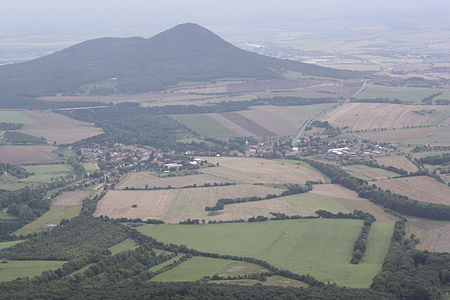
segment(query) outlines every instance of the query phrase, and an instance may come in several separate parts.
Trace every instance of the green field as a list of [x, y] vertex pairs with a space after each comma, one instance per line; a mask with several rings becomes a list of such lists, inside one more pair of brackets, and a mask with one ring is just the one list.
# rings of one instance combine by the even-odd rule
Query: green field
[[358, 178], [368, 181], [391, 178], [400, 176], [399, 175], [399, 174], [379, 168], [375, 168], [364, 165], [349, 165], [344, 167], [345, 170], [349, 171], [350, 174]]
[[31, 124], [34, 123], [33, 120], [26, 115], [18, 111], [0, 111], [0, 122], [15, 123]]
[[13, 280], [20, 277], [28, 277], [30, 278], [41, 274], [42, 272], [59, 268], [66, 262], [64, 261], [6, 261], [7, 263], [0, 262], [0, 282], [8, 281]]
[[379, 98], [392, 100], [397, 99], [401, 101], [414, 103], [421, 104], [421, 100], [430, 95], [433, 94], [442, 92], [443, 94], [434, 99], [450, 99], [450, 92], [445, 90], [439, 89], [422, 88], [406, 87], [399, 87], [377, 86], [369, 86], [356, 97], [359, 99], [374, 99]]
[[290, 205], [298, 210], [304, 216], [312, 216], [316, 215], [315, 211], [322, 209], [335, 213], [340, 212], [347, 213], [351, 211], [343, 205], [339, 200], [339, 198], [335, 198], [327, 196], [310, 193], [302, 193], [279, 198], [287, 201]]
[[130, 239], [127, 239], [114, 246], [109, 248], [109, 251], [110, 249], [112, 255], [114, 255], [121, 252], [133, 250], [139, 247], [139, 246], [134, 240]]
[[99, 170], [98, 165], [94, 163], [85, 163], [87, 164], [83, 164], [83, 168], [84, 167], [86, 172], [93, 172]]
[[369, 245], [368, 256], [363, 264], [353, 265], [349, 263], [351, 258], [353, 245], [361, 229], [362, 221], [356, 220], [324, 219], [315, 219], [313, 220], [295, 220], [252, 223], [241, 223], [206, 225], [161, 225], [157, 226], [149, 225], [138, 228], [141, 232], [164, 242], [180, 244], [184, 244], [192, 248], [208, 252], [258, 258], [266, 261], [282, 269], [286, 269], [299, 274], [304, 274], [308, 273], [320, 280], [334, 282], [340, 285], [361, 288], [369, 286], [374, 276], [379, 272], [390, 241], [392, 230], [386, 230], [386, 227], [392, 228], [392, 224], [374, 226], [375, 230], [369, 235]]
[[206, 114], [193, 114], [191, 115], [172, 115], [171, 117], [189, 128], [200, 135], [217, 138], [227, 138], [237, 136], [237, 134], [222, 125]]
[[203, 257], [193, 257], [178, 266], [153, 278], [151, 281], [162, 282], [192, 281], [196, 281], [201, 279], [205, 276], [211, 276], [218, 272], [222, 268], [231, 262], [228, 260], [211, 258]]
[[14, 241], [0, 242], [0, 249], [8, 248], [13, 246], [24, 241], [25, 240], [16, 240]]
[[15, 235], [25, 235], [39, 232], [44, 231], [50, 229], [55, 225], [59, 225], [62, 219], [70, 219], [78, 215], [81, 210], [81, 206], [52, 206], [50, 210], [45, 213], [40, 217], [32, 222], [26, 225], [14, 232]]
[[0, 219], [7, 220], [15, 219], [18, 217], [8, 214], [10, 213], [4, 212], [0, 212]]
[[26, 186], [37, 185], [48, 182], [53, 178], [70, 174], [71, 170], [72, 170], [70, 166], [63, 164], [46, 164], [42, 165], [36, 165], [24, 166], [25, 170], [29, 172], [35, 174], [25, 178], [17, 178], [13, 176], [4, 177], [0, 178], [0, 189], [11, 190], [11, 191], [20, 189]]

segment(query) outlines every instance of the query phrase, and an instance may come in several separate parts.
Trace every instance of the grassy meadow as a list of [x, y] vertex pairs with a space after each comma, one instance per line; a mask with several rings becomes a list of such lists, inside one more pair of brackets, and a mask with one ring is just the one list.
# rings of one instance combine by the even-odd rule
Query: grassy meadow
[[170, 243], [185, 244], [189, 247], [208, 252], [258, 258], [266, 261], [282, 269], [287, 269], [295, 273], [304, 274], [308, 273], [320, 280], [334, 282], [338, 285], [361, 288], [369, 286], [374, 276], [379, 272], [388, 247], [392, 232], [392, 223], [374, 226], [375, 230], [369, 235], [369, 245], [368, 256], [363, 264], [353, 265], [349, 263], [352, 255], [353, 244], [359, 234], [363, 221], [355, 220], [325, 219], [315, 219], [313, 220], [299, 220], [277, 221], [257, 223], [242, 223], [207, 225], [202, 226], [194, 225], [163, 225], [157, 226], [149, 225], [138, 228], [141, 232], [164, 242]]

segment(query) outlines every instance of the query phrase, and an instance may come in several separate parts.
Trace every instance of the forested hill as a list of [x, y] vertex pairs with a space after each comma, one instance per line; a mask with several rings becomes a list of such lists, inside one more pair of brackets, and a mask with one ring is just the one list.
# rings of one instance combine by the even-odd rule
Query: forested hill
[[225, 41], [214, 33], [196, 24], [181, 24], [148, 39], [136, 37], [126, 38], [103, 38], [87, 41], [47, 56], [23, 63], [0, 66], [0, 101], [7, 96], [39, 96], [59, 94], [77, 94], [93, 90], [98, 93], [123, 93], [128, 94], [158, 90], [182, 82], [208, 81], [224, 78], [241, 78], [272, 79], [281, 78], [283, 72], [290, 70], [309, 75], [338, 78], [351, 78], [360, 76], [359, 73], [333, 69], [287, 60], [273, 58], [242, 50]]

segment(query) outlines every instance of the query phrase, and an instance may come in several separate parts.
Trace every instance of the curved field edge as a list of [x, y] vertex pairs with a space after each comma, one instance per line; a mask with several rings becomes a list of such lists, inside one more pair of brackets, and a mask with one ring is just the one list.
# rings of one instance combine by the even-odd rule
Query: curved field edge
[[140, 227], [139, 232], [167, 243], [184, 244], [191, 248], [207, 252], [257, 258], [264, 260], [279, 268], [300, 274], [310, 274], [320, 280], [327, 282], [333, 282], [341, 286], [360, 288], [367, 288], [376, 274], [381, 270], [381, 266], [388, 249], [393, 227], [393, 223], [377, 223], [369, 235], [369, 241], [367, 255], [362, 263], [358, 265], [350, 264], [353, 246], [361, 228], [363, 222], [358, 220], [317, 219], [313, 220], [297, 220], [250, 223], [204, 225], [149, 225]]

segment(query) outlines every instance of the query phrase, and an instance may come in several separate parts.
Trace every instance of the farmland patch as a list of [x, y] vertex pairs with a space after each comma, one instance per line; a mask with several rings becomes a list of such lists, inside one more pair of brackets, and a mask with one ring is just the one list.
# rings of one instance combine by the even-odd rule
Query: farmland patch
[[153, 175], [147, 172], [137, 172], [135, 173], [129, 173], [126, 178], [116, 185], [116, 189], [134, 188], [139, 189], [150, 188], [165, 188], [170, 187], [175, 188], [179, 188], [187, 186], [195, 185], [199, 186], [207, 184], [215, 185], [215, 184], [231, 183], [232, 181], [221, 178], [213, 175], [203, 174], [184, 176], [169, 177], [161, 178]]
[[324, 181], [324, 177], [317, 171], [301, 166], [290, 164], [285, 164], [278, 161], [253, 158], [214, 157], [203, 158], [204, 159], [212, 163], [219, 164], [219, 167], [209, 168], [202, 170], [202, 172], [225, 179], [241, 183], [292, 183], [303, 184], [309, 181]]
[[[141, 232], [162, 241], [171, 243], [184, 244], [192, 248], [208, 252], [258, 258], [266, 261], [280, 268], [301, 274], [311, 274], [320, 280], [334, 282], [340, 285], [356, 287], [368, 287], [375, 275], [379, 272], [391, 238], [389, 231], [374, 238], [386, 239], [375, 243], [370, 243], [368, 251], [373, 251], [373, 258], [368, 257], [367, 261], [357, 265], [350, 264], [353, 245], [361, 229], [362, 221], [356, 220], [317, 219], [313, 220], [302, 220], [276, 221], [257, 223], [236, 223], [232, 224], [198, 225], [149, 225], [138, 228]], [[378, 233], [382, 233], [382, 228]]]
[[[112, 218], [140, 218], [144, 220], [151, 219], [158, 219], [170, 223], [176, 223], [188, 219], [217, 219], [221, 220], [221, 216], [209, 216], [205, 210], [206, 206], [214, 206], [219, 198], [233, 198], [257, 196], [263, 197], [269, 194], [278, 194], [282, 192], [282, 189], [256, 185], [232, 185], [234, 186], [213, 187], [167, 190], [135, 191], [117, 190], [110, 191], [99, 201], [94, 216], [108, 216]], [[238, 216], [230, 216], [234, 219]]]
[[381, 188], [386, 190], [390, 190], [391, 192], [403, 195], [415, 200], [432, 203], [450, 205], [450, 188], [446, 185], [428, 176], [414, 176], [412, 177], [407, 177], [377, 181], [375, 184]]
[[48, 164], [57, 163], [61, 161], [51, 152], [57, 148], [49, 146], [0, 146], [0, 163], [10, 164], [14, 165], [35, 164]]

